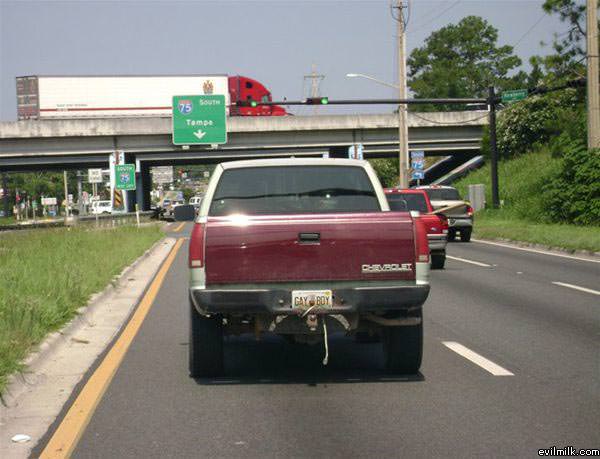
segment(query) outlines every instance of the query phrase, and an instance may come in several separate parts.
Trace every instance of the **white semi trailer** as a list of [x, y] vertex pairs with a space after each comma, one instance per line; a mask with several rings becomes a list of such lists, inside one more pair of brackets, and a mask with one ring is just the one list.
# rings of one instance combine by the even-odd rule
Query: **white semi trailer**
[[28, 76], [16, 77], [18, 120], [35, 119], [95, 118], [114, 117], [171, 116], [172, 106], [172, 96], [177, 95], [193, 95], [212, 94], [225, 95], [227, 106], [230, 101], [227, 75], [174, 75], [170, 76]]

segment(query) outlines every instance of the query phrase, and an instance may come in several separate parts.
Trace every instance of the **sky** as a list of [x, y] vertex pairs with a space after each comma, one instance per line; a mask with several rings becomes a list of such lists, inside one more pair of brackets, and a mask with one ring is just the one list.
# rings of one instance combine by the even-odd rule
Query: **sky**
[[[27, 75], [214, 74], [243, 75], [257, 79], [270, 89], [275, 100], [296, 100], [307, 96], [309, 84], [305, 78], [314, 63], [319, 74], [325, 75], [320, 87], [321, 94], [332, 98], [363, 98], [396, 97], [395, 90], [365, 79], [345, 77], [347, 73], [363, 73], [393, 84], [397, 81], [396, 24], [390, 14], [390, 0], [285, 0], [91, 1], [85, 0], [63, 1], [0, 0], [0, 121], [16, 121], [16, 100], [15, 77]], [[551, 52], [550, 46], [542, 46], [540, 42], [552, 43], [553, 33], [562, 33], [569, 28], [556, 17], [545, 14], [541, 7], [543, 0], [412, 0], [407, 33], [407, 55], [414, 47], [420, 47], [431, 32], [470, 15], [481, 16], [499, 31], [499, 45], [516, 45], [515, 53], [522, 58], [526, 70], [529, 56]], [[318, 108], [342, 113], [392, 110], [379, 107], [332, 107]], [[314, 109], [310, 106], [293, 109], [298, 114]]]

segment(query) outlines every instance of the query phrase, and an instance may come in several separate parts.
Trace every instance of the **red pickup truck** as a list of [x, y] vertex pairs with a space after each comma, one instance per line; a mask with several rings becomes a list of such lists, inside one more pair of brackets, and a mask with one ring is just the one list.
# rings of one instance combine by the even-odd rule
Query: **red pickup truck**
[[429, 293], [429, 250], [426, 231], [421, 222], [412, 218], [409, 212], [391, 212], [384, 193], [373, 169], [366, 161], [335, 159], [277, 159], [228, 162], [216, 166], [192, 232], [189, 249], [191, 330], [189, 352], [189, 369], [192, 377], [217, 375], [223, 372], [223, 335], [228, 334], [254, 333], [258, 339], [263, 332], [271, 332], [287, 336], [301, 343], [325, 343], [324, 365], [328, 359], [328, 336], [336, 331], [348, 334], [366, 333], [382, 337], [386, 367], [394, 373], [416, 373], [420, 367], [422, 352], [422, 306]]
[[421, 219], [427, 229], [431, 260], [431, 269], [443, 269], [445, 264], [447, 239], [449, 226], [448, 219], [444, 214], [433, 214], [434, 209], [426, 192], [420, 189], [406, 189], [388, 188], [384, 190], [389, 203], [391, 211], [403, 211], [420, 212], [416, 218]]

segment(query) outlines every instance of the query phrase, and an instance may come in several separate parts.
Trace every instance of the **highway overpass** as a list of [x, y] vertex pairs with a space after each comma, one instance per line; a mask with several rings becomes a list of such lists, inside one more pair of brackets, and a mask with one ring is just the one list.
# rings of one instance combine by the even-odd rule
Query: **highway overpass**
[[[158, 165], [203, 163], [242, 158], [313, 155], [328, 154], [333, 157], [346, 157], [348, 147], [353, 144], [363, 144], [365, 157], [383, 157], [396, 155], [398, 139], [397, 116], [393, 114], [371, 114], [366, 115], [291, 116], [283, 117], [233, 117], [228, 120], [228, 144], [216, 146], [174, 146], [171, 139], [171, 118], [128, 118], [43, 120], [8, 122], [0, 123], [0, 171], [13, 171], [97, 167], [108, 167], [108, 154], [118, 150], [124, 150], [128, 162], [135, 162], [138, 167], [138, 200], [144, 209], [149, 207], [150, 174], [148, 168]], [[409, 113], [409, 149], [414, 150], [425, 150], [427, 154], [448, 155], [465, 153], [470, 156], [478, 150], [484, 126], [487, 122], [487, 112], [483, 111], [455, 112]]]

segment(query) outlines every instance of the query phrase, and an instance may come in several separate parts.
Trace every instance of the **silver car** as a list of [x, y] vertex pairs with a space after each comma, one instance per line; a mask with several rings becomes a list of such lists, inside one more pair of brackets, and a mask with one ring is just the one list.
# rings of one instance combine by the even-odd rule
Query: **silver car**
[[460, 233], [461, 242], [469, 242], [471, 238], [473, 223], [473, 215], [474, 211], [469, 202], [461, 198], [459, 193], [454, 187], [437, 185], [419, 186], [418, 188], [426, 192], [435, 211], [446, 207], [450, 208], [442, 213], [448, 217], [448, 240], [451, 241], [455, 240], [457, 232]]

